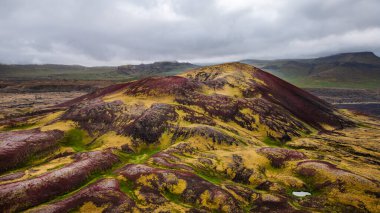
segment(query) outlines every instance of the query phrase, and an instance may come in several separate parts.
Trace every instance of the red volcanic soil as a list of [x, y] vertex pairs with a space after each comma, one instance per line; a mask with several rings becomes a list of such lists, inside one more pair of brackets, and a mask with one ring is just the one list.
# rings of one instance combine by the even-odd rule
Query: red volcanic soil
[[74, 99], [55, 106], [53, 107], [67, 107], [83, 101], [88, 100], [99, 98], [122, 90], [126, 88], [126, 94], [131, 95], [165, 95], [172, 94], [181, 90], [187, 90], [195, 88], [195, 84], [192, 83], [186, 78], [178, 76], [170, 76], [166, 77], [151, 77], [136, 81], [120, 84], [112, 85], [88, 94]]
[[[270, 101], [278, 104], [282, 106], [288, 110], [297, 117], [317, 129], [323, 130], [323, 127], [319, 124], [324, 123], [337, 128], [342, 128], [348, 125], [352, 125], [351, 123], [336, 116], [332, 106], [326, 102], [307, 92], [273, 75], [263, 71], [257, 68], [253, 75], [257, 78], [265, 82], [266, 85], [257, 84], [257, 88], [262, 92], [264, 98]], [[273, 96], [269, 96], [270, 93]]]
[[167, 77], [158, 77], [160, 78], [155, 77], [143, 79], [139, 81], [133, 82], [130, 84], [125, 93], [129, 95], [161, 95], [173, 94], [181, 90], [188, 90], [194, 88], [194, 84], [191, 84], [189, 80], [186, 78], [178, 76], [171, 76]]
[[112, 85], [88, 94], [63, 103], [55, 106], [53, 107], [67, 107], [75, 104], [85, 100], [89, 100], [94, 99], [105, 96], [106, 95], [111, 94], [118, 91], [123, 89], [129, 86], [132, 82], [127, 82], [129, 83], [118, 84]]

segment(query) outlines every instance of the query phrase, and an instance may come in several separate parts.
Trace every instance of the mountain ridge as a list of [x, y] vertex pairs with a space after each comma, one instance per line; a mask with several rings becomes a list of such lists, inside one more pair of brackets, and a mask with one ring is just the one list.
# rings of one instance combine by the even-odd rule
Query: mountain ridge
[[339, 87], [374, 88], [378, 88], [378, 84], [380, 81], [380, 58], [371, 52], [356, 52], [352, 53], [343, 53], [329, 56], [310, 59], [291, 59], [269, 60], [242, 60], [241, 62], [257, 66], [298, 86], [307, 87]]
[[44, 79], [53, 80], [62, 80], [66, 79], [73, 80], [128, 80], [157, 75], [173, 75], [189, 69], [197, 67], [198, 66], [187, 62], [167, 61], [162, 61], [160, 62], [156, 62], [149, 64], [131, 65], [109, 66], [97, 66], [93, 67], [78, 65], [45, 64], [26, 64], [22, 65], [16, 64], [0, 64], [0, 76], [2, 79], [17, 80], [40, 80]]

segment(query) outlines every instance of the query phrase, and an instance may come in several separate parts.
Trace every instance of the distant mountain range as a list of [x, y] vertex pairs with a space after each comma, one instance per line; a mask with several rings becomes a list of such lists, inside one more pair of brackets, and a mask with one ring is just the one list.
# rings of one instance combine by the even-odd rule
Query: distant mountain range
[[121, 74], [141, 76], [145, 76], [151, 74], [169, 73], [169, 72], [173, 74], [177, 74], [185, 70], [198, 67], [197, 65], [192, 64], [188, 63], [168, 62], [163, 61], [165, 62], [155, 62], [151, 64], [129, 65], [120, 66], [117, 68], [117, 72]]
[[380, 58], [371, 52], [356, 52], [354, 53], [345, 53], [312, 59], [292, 59], [270, 60], [256, 60], [252, 59], [242, 60], [241, 62], [253, 65], [265, 70], [298, 86], [303, 87], [336, 87], [359, 88], [380, 88]]
[[5, 80], [52, 80], [56, 79], [79, 80], [127, 80], [158, 75], [159, 76], [174, 75], [198, 66], [190, 63], [182, 63], [174, 61], [175, 62], [157, 62], [149, 64], [114, 66], [109, 66], [89, 67], [77, 65], [66, 65], [50, 64], [36, 65], [32, 64], [22, 65], [10, 65], [0, 64], [0, 79]]
[[[292, 59], [270, 60], [259, 60], [251, 59], [241, 60], [240, 62], [255, 66], [271, 73], [291, 83], [304, 88], [365, 88], [367, 89], [380, 88], [380, 58], [371, 52], [356, 52], [354, 53], [344, 53], [325, 57], [310, 59]], [[139, 79], [152, 76], [162, 76], [175, 75], [184, 71], [195, 68], [200, 66], [190, 63], [168, 62], [157, 62], [149, 64], [131, 65], [89, 67], [77, 65], [58, 65], [54, 64], [36, 65], [5, 65], [0, 64], [0, 79], [3, 80], [104, 80], [116, 80], [121, 81]]]

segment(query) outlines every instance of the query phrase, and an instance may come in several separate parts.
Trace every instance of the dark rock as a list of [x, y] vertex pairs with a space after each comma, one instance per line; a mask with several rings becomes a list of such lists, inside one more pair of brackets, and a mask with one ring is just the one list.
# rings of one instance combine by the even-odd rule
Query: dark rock
[[125, 144], [121, 146], [122, 151], [128, 154], [131, 154], [136, 152], [134, 150], [130, 148], [129, 144]]

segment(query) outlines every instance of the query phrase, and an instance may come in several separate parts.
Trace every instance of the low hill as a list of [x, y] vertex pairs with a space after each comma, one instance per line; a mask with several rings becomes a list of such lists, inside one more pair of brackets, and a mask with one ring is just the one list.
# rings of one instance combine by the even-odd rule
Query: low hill
[[[193, 69], [175, 76], [151, 77], [107, 87], [56, 106], [15, 118], [0, 121], [0, 212], [13, 212], [27, 210], [31, 212], [68, 212], [72, 211], [89, 212], [168, 212], [175, 210], [179, 212], [305, 212], [310, 211], [363, 212], [377, 210], [380, 188], [378, 167], [379, 163], [379, 130], [374, 123], [356, 125], [355, 115], [341, 112], [322, 100], [258, 68], [243, 63], [230, 63]], [[310, 196], [300, 198], [306, 191]]]
[[250, 64], [259, 67], [301, 87], [335, 87], [358, 88], [379, 88], [380, 82], [380, 58], [371, 52], [357, 52], [355, 53], [345, 53], [324, 57], [312, 59], [294, 59], [272, 60], [243, 60], [242, 62]]
[[169, 62], [156, 62], [151, 64], [129, 65], [120, 66], [117, 68], [117, 72], [120, 73], [128, 75], [137, 76], [143, 76], [155, 74], [160, 74], [164, 73], [169, 74], [177, 74], [185, 70], [198, 67], [198, 66], [189, 63]]
[[151, 64], [150, 64], [115, 66], [92, 67], [88, 67], [77, 65], [59, 65], [55, 64], [35, 65], [10, 65], [0, 64], [0, 78], [3, 80], [63, 80], [128, 80], [144, 77], [159, 75], [171, 75], [176, 74], [195, 67], [197, 66], [189, 63], [171, 62], [156, 62]]

